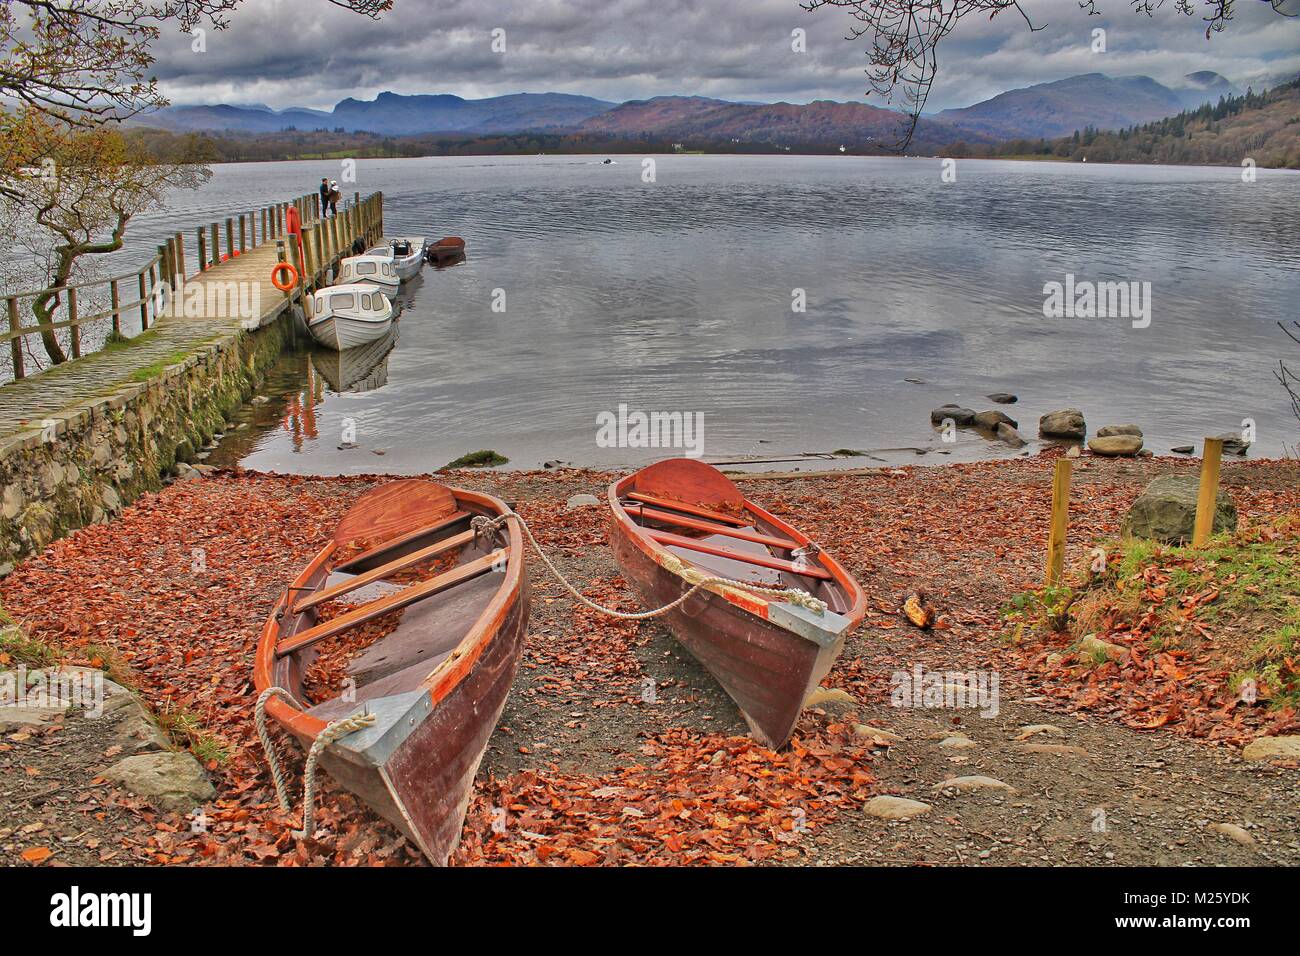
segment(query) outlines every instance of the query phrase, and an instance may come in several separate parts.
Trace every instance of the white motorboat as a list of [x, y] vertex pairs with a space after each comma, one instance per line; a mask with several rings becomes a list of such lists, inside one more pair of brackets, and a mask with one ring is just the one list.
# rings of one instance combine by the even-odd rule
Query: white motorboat
[[[419, 272], [424, 260], [427, 243], [425, 237], [400, 237], [389, 240], [388, 248], [391, 252], [393, 265], [400, 281], [405, 282], [412, 278]], [[367, 254], [372, 252], [368, 249]]]
[[309, 300], [311, 313], [307, 319], [308, 331], [319, 344], [339, 351], [368, 344], [385, 336], [391, 328], [394, 315], [393, 304], [377, 285], [355, 283], [333, 286], [319, 290]]
[[370, 283], [379, 285], [389, 289], [396, 290], [400, 283], [391, 251], [380, 247], [358, 255], [342, 259], [337, 284], [362, 283]]

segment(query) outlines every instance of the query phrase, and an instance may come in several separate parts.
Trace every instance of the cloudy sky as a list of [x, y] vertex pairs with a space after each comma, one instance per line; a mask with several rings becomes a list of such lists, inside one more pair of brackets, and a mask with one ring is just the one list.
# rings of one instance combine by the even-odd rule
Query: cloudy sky
[[[817, 99], [854, 100], [864, 96], [865, 42], [844, 39], [853, 21], [835, 8], [806, 13], [796, 0], [395, 0], [395, 10], [374, 23], [319, 0], [246, 0], [227, 30], [207, 34], [205, 52], [193, 52], [193, 39], [167, 31], [157, 45], [156, 74], [174, 103], [264, 103], [276, 108], [294, 105], [327, 108], [346, 96], [369, 100], [384, 89], [404, 93], [448, 92], [471, 98], [517, 92], [571, 91], [616, 101], [669, 94], [698, 94], [738, 100], [806, 102]], [[1207, 40], [1199, 20], [1177, 14], [1170, 0], [1152, 18], [1132, 12], [1130, 0], [1098, 0], [1103, 16], [1087, 16], [1074, 0], [1023, 0], [1023, 8], [1042, 30], [1032, 33], [1014, 10], [991, 19], [968, 17], [940, 47], [940, 71], [927, 110], [964, 106], [1008, 89], [1082, 73], [1145, 74], [1174, 86], [1190, 71], [1215, 70], [1242, 86], [1300, 72], [1300, 18], [1281, 18], [1264, 0], [1237, 0], [1237, 14], [1224, 32]], [[1092, 30], [1106, 29], [1106, 53], [1091, 51]], [[806, 53], [792, 51], [792, 30], [806, 30]], [[504, 30], [505, 54], [492, 51], [493, 30]]]

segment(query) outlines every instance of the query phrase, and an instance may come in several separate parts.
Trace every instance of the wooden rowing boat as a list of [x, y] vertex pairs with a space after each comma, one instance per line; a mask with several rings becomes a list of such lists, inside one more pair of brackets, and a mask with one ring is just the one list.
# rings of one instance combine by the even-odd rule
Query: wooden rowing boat
[[[733, 482], [711, 465], [685, 458], [658, 462], [610, 485], [609, 499], [613, 514], [612, 545], [623, 572], [649, 607], [661, 607], [679, 598], [702, 576], [723, 577], [738, 584], [709, 584], [662, 618], [679, 641], [709, 670], [741, 709], [755, 739], [775, 749], [787, 743], [807, 697], [826, 675], [843, 648], [847, 633], [863, 618], [866, 598], [857, 582], [833, 558], [818, 549], [806, 535], [746, 499]], [[827, 606], [820, 612], [788, 598], [749, 589], [745, 585], [804, 590]]]
[[370, 491], [345, 515], [330, 541], [295, 579], [264, 626], [254, 665], [257, 692], [280, 686], [305, 706], [301, 709], [273, 696], [266, 712], [308, 748], [331, 721], [363, 712], [376, 715], [374, 724], [337, 739], [324, 750], [320, 762], [328, 773], [406, 834], [433, 863], [443, 865], [457, 844], [478, 767], [503, 708], [516, 670], [529, 614], [529, 591], [519, 520], [511, 516], [499, 531], [472, 527], [474, 516], [499, 517], [509, 510], [498, 498], [422, 480], [399, 480]]
[[441, 265], [459, 259], [465, 255], [465, 240], [455, 236], [450, 236], [441, 239], [429, 245], [426, 250], [426, 257], [432, 264]]

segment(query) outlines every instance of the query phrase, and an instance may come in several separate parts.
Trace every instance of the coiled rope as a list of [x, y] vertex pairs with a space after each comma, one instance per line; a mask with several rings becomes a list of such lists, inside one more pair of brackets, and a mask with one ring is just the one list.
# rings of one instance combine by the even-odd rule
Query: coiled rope
[[470, 527], [478, 534], [496, 533], [512, 517], [517, 519], [533, 549], [547, 568], [575, 600], [595, 611], [622, 620], [648, 620], [665, 614], [682, 605], [700, 590], [710, 585], [719, 585], [745, 590], [755, 591], [783, 598], [789, 603], [804, 607], [819, 615], [826, 611], [827, 604], [804, 590], [765, 586], [714, 575], [705, 575], [673, 556], [666, 568], [692, 583], [692, 587], [671, 603], [652, 610], [640, 612], [623, 612], [595, 603], [577, 590], [550, 560], [536, 539], [526, 521], [515, 511], [508, 509], [506, 513], [494, 519], [483, 516], [473, 517]]
[[[342, 737], [373, 724], [377, 717], [371, 713], [361, 713], [330, 722], [315, 738], [308, 752], [304, 773], [303, 818], [301, 829], [292, 831], [295, 838], [311, 838], [314, 832], [314, 810], [317, 767], [320, 755], [329, 744]], [[290, 812], [292, 808], [281, 762], [268, 732], [265, 713], [266, 704], [273, 697], [280, 697], [299, 710], [306, 710], [287, 689], [273, 685], [260, 694], [255, 706], [255, 726], [270, 768], [279, 805], [282, 811]]]

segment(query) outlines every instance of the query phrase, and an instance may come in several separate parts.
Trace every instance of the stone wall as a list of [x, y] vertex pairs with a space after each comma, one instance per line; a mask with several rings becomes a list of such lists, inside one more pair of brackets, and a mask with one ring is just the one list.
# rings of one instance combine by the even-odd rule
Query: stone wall
[[284, 314], [256, 331], [227, 333], [187, 358], [140, 382], [129, 382], [106, 388], [103, 396], [80, 402], [0, 442], [0, 577], [9, 573], [21, 558], [38, 552], [52, 541], [77, 528], [105, 521], [144, 492], [157, 490], [178, 461], [190, 461], [252, 393], [262, 374], [293, 336], [289, 318]]

